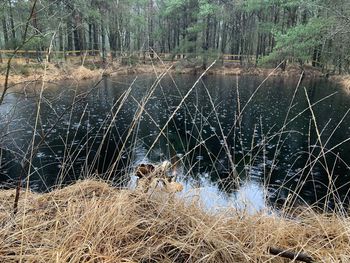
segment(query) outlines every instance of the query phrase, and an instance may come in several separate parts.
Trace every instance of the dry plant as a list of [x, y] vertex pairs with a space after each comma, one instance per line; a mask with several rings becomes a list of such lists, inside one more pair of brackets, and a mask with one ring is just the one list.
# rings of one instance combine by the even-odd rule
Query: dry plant
[[85, 180], [68, 187], [45, 194], [29, 193], [26, 198], [20, 200], [18, 213], [15, 218], [10, 213], [13, 201], [14, 190], [1, 191], [0, 222], [1, 226], [0, 261], [5, 262], [286, 262], [278, 256], [269, 255], [268, 251], [269, 247], [278, 247], [292, 250], [297, 253], [306, 252], [318, 262], [349, 262], [350, 240], [349, 219], [332, 214], [316, 214], [310, 209], [305, 209], [293, 219], [264, 212], [251, 214], [231, 208], [212, 214], [203, 209], [200, 202], [190, 199], [181, 198], [158, 191], [152, 194], [136, 193], [128, 189], [116, 189], [101, 181]]
[[347, 93], [350, 93], [350, 76], [348, 75], [345, 76], [340, 78], [340, 81]]

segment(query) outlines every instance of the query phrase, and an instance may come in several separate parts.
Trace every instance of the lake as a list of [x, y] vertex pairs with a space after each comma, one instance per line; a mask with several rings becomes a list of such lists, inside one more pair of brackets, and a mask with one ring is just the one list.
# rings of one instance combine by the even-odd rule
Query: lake
[[[252, 203], [257, 207], [310, 204], [328, 208], [347, 207], [350, 203], [349, 195], [350, 171], [350, 120], [348, 113], [350, 106], [350, 97], [335, 84], [326, 80], [303, 81], [297, 89], [298, 79], [271, 78], [262, 84], [263, 78], [254, 76], [206, 76], [197, 82], [199, 76], [183, 75], [167, 76], [158, 81], [154, 76], [142, 75], [103, 79], [95, 88], [93, 80], [78, 85], [61, 83], [46, 88], [40, 107], [40, 116], [36, 116], [39, 90], [33, 91], [29, 86], [25, 94], [12, 93], [7, 96], [5, 104], [0, 107], [2, 140], [0, 180], [3, 188], [12, 187], [21, 171], [20, 164], [25, 154], [32, 151], [33, 130], [37, 128], [34, 138], [36, 145], [45, 133], [45, 139], [37, 151], [34, 147], [30, 173], [30, 185], [36, 191], [46, 191], [58, 184], [68, 184], [78, 179], [94, 176], [112, 180], [115, 185], [123, 187], [132, 185], [135, 178], [128, 176], [138, 163], [170, 160], [174, 165], [173, 172], [184, 185], [187, 192], [199, 191], [208, 204], [215, 198], [219, 200], [215, 205], [222, 205], [242, 199]], [[35, 128], [36, 118], [39, 124]]]

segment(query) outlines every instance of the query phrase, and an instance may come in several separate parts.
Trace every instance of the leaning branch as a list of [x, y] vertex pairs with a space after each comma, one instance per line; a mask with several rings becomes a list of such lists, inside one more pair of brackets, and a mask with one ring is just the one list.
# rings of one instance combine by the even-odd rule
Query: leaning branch
[[312, 263], [315, 262], [313, 258], [310, 256], [306, 254], [283, 249], [279, 248], [271, 247], [269, 249], [269, 253], [273, 255], [279, 256], [285, 258], [291, 259], [292, 260], [296, 260], [308, 263]]

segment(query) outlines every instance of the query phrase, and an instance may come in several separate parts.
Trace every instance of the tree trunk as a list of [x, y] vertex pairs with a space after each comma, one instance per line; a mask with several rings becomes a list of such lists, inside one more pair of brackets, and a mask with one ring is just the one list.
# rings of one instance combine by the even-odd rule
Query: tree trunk
[[16, 39], [16, 35], [14, 23], [13, 13], [11, 0], [8, 0], [9, 7], [10, 23], [12, 35], [12, 39], [13, 43], [13, 45]]
[[62, 27], [59, 27], [58, 38], [59, 36], [59, 51], [64, 51], [64, 43], [63, 39], [64, 37]]
[[320, 67], [321, 65], [321, 53], [322, 45], [318, 45], [318, 46], [314, 48], [313, 56], [312, 61], [312, 66], [315, 67]]
[[169, 27], [170, 23], [168, 19], [167, 19], [166, 23], [169, 28], [169, 31], [168, 29], [167, 32], [167, 44], [168, 52], [170, 53], [172, 49], [172, 40], [171, 35], [172, 37], [172, 31], [174, 30], [170, 30], [170, 27]]
[[88, 40], [89, 38], [88, 44], [88, 48], [89, 50], [93, 50], [93, 25], [90, 23], [89, 22], [88, 29]]
[[216, 43], [214, 48], [217, 50], [219, 50], [220, 42], [220, 38], [221, 24], [219, 20], [217, 23], [217, 28], [215, 32], [216, 32], [216, 39], [215, 41]]
[[98, 31], [98, 27], [96, 22], [94, 23], [93, 24], [93, 48], [95, 51], [96, 53], [96, 50], [99, 50], [99, 46]]
[[[199, 1], [194, 0], [190, 0], [189, 3], [189, 23], [186, 28], [186, 31], [188, 27], [193, 27], [197, 22], [198, 2]], [[196, 52], [197, 32], [196, 33], [194, 29], [193, 31], [188, 33], [188, 43], [189, 41], [188, 48], [188, 53], [193, 54], [197, 53]]]
[[67, 22], [67, 29], [66, 27], [67, 33], [67, 49], [68, 51], [72, 51], [73, 50], [73, 46], [72, 29], [72, 22], [70, 17], [68, 17]]
[[208, 53], [210, 33], [210, 18], [211, 17], [207, 16], [205, 29], [205, 33], [203, 39], [202, 50], [203, 48], [203, 54], [202, 69], [206, 71], [208, 58]]
[[[32, 15], [32, 23], [33, 27], [35, 30], [35, 35], [39, 35], [41, 30], [40, 30], [38, 22], [37, 13], [36, 7], [34, 7]], [[36, 50], [38, 51], [43, 51], [44, 49], [44, 48], [40, 42], [36, 45]], [[22, 39], [23, 43], [25, 42], [25, 39]], [[38, 60], [42, 60], [41, 56]], [[38, 52], [38, 53], [39, 54], [41, 52]]]
[[[84, 49], [84, 40], [82, 26], [81, 15], [76, 11], [73, 12], [74, 22], [74, 27], [73, 31], [74, 39], [74, 46], [76, 51], [81, 51]], [[82, 54], [79, 52], [78, 55]]]
[[221, 53], [225, 54], [223, 53], [225, 53], [227, 38], [227, 26], [226, 22], [224, 22], [222, 28], [221, 46]]
[[7, 24], [5, 16], [4, 15], [2, 19], [3, 33], [4, 37], [5, 49], [9, 47], [9, 38], [8, 33]]
[[153, 0], [149, 0], [148, 5], [148, 48], [151, 53], [150, 54], [151, 58], [153, 58], [154, 43], [153, 34], [153, 17], [154, 13], [153, 6]]
[[74, 27], [73, 31], [74, 47], [75, 51], [81, 51], [81, 47], [79, 33], [76, 27], [75, 29]]
[[104, 23], [102, 19], [101, 22], [101, 42], [102, 54], [102, 58], [104, 64], [106, 61], [106, 49], [105, 32]]
[[109, 44], [112, 56], [112, 58], [115, 58], [116, 57], [117, 45], [117, 35], [118, 33], [114, 31], [110, 28], [108, 36], [109, 36]]

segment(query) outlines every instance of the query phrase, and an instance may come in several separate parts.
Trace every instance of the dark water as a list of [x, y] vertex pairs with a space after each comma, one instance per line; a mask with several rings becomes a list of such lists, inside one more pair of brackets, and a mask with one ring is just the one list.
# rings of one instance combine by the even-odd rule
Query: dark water
[[[44, 92], [35, 139], [36, 145], [44, 134], [50, 131], [38, 151], [34, 151], [29, 181], [34, 189], [45, 191], [58, 184], [65, 184], [92, 174], [96, 176], [113, 180], [116, 184], [124, 186], [130, 184], [127, 174], [138, 162], [170, 160], [176, 164], [174, 170], [187, 189], [204, 188], [202, 195], [207, 196], [212, 192], [224, 196], [228, 201], [232, 196], [237, 197], [243, 188], [248, 195], [258, 188], [259, 197], [274, 205], [306, 203], [332, 208], [340, 204], [349, 205], [350, 151], [350, 117], [346, 114], [350, 107], [350, 97], [334, 84], [325, 80], [303, 81], [293, 97], [298, 80], [274, 78], [267, 81], [257, 90], [263, 79], [258, 77], [205, 76], [194, 88], [197, 76], [176, 76], [174, 80], [167, 76], [154, 86], [155, 77], [149, 76], [128, 76], [117, 80], [105, 79], [94, 89], [92, 81], [76, 87], [63, 84], [50, 86]], [[26, 95], [13, 93], [8, 95], [6, 104], [1, 106], [2, 161], [0, 178], [3, 186], [9, 187], [21, 172], [20, 163], [31, 145], [37, 110], [37, 96], [29, 91]], [[144, 102], [144, 110], [139, 113], [140, 107]], [[307, 98], [313, 106], [310, 111]]]

